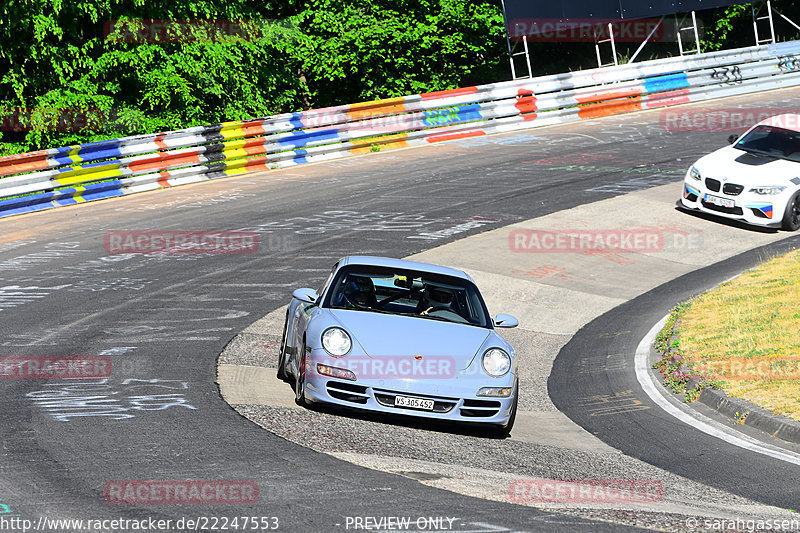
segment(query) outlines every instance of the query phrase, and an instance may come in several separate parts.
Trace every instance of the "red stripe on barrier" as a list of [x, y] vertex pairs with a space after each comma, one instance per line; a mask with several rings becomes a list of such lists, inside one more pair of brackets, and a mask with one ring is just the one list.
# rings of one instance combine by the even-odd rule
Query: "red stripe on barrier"
[[170, 166], [180, 164], [198, 163], [200, 162], [198, 149], [191, 152], [176, 154], [158, 154], [157, 156], [129, 163], [128, 168], [135, 173], [148, 170], [161, 170], [165, 166]]
[[47, 161], [49, 155], [47, 151], [37, 151], [28, 153], [18, 154], [0, 157], [0, 176], [4, 176], [26, 172], [46, 169], [50, 167]]
[[536, 98], [532, 90], [526, 89], [519, 89], [515, 106], [519, 111], [525, 121], [533, 120], [538, 116], [534, 113], [538, 110], [536, 103]]
[[614, 90], [577, 95], [574, 97], [580, 105], [578, 115], [580, 119], [597, 118], [622, 113], [637, 111], [642, 109], [642, 88], [637, 88]]
[[485, 131], [479, 130], [471, 130], [466, 132], [446, 133], [436, 134], [428, 136], [425, 140], [429, 143], [432, 143], [453, 140], [474, 137], [486, 135]]
[[169, 176], [170, 178], [170, 173], [166, 171], [163, 171], [158, 174], [162, 177], [158, 179], [158, 184], [162, 187], [169, 187], [170, 185], [168, 182]]
[[154, 142], [159, 148], [159, 149], [164, 150], [168, 149], [168, 147], [164, 141], [165, 135], [159, 135], [155, 137]]
[[479, 89], [475, 86], [432, 92], [419, 94], [423, 100], [428, 100], [467, 95], [476, 93]]
[[681, 104], [690, 103], [689, 93], [690, 89], [687, 88], [678, 90], [649, 95], [645, 104], [647, 108], [654, 108], [663, 107]]

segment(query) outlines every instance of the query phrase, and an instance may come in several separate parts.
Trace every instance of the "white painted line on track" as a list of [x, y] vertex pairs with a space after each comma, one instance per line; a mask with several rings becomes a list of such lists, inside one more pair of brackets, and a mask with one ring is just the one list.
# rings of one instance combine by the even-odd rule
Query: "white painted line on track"
[[658, 321], [637, 346], [635, 357], [635, 370], [637, 379], [643, 389], [652, 400], [665, 411], [672, 416], [702, 432], [744, 449], [764, 455], [796, 465], [800, 465], [800, 454], [767, 444], [740, 432], [731, 429], [700, 413], [695, 412], [686, 406], [671, 403], [659, 389], [649, 371], [648, 359], [650, 348], [659, 332], [663, 327], [669, 315]]

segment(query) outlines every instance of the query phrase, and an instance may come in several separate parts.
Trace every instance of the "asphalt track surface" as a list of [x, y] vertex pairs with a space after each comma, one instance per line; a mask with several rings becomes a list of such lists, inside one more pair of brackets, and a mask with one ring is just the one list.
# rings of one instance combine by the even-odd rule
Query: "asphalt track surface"
[[[103, 355], [112, 358], [113, 372], [104, 383], [0, 379], [3, 453], [0, 465], [0, 499], [14, 517], [26, 518], [162, 518], [238, 516], [278, 517], [281, 531], [346, 531], [347, 516], [456, 517], [454, 531], [617, 531], [629, 528], [457, 495], [425, 486], [409, 479], [364, 469], [290, 443], [243, 419], [220, 399], [215, 382], [215, 359], [234, 335], [257, 318], [285, 304], [293, 287], [318, 286], [335, 260], [350, 253], [403, 257], [474, 233], [632, 191], [679, 180], [692, 159], [724, 144], [727, 133], [668, 133], [660, 126], [658, 111], [641, 114], [457, 142], [240, 177], [0, 220], [0, 350], [3, 356]], [[246, 255], [168, 255], [110, 254], [104, 249], [103, 236], [111, 230], [241, 230], [257, 231], [262, 241], [258, 253]], [[111, 505], [104, 500], [103, 487], [113, 480], [252, 480], [259, 485], [258, 503], [239, 505]], [[733, 487], [734, 471], [746, 457], [737, 451], [710, 448], [698, 477], [735, 492], [754, 487], [747, 496], [764, 503], [786, 505], [786, 495], [767, 487], [794, 472], [766, 461], [746, 470], [746, 483]], [[664, 459], [659, 443], [625, 441], [639, 420], [634, 412], [611, 429], [593, 428], [603, 439], [669, 470], [689, 468]], [[767, 98], [771, 107], [797, 106], [799, 91], [785, 91], [716, 104], [758, 107]], [[686, 428], [666, 419], [662, 431], [684, 445]], [[565, 412], [588, 427], [575, 406], [562, 399]], [[646, 323], [664, 309], [635, 311]], [[560, 366], [551, 379], [551, 393], [560, 386]], [[739, 461], [721, 467], [730, 456]]]
[[[615, 308], [585, 326], [559, 352], [548, 381], [548, 391], [556, 407], [577, 423], [611, 446], [651, 464], [689, 478], [754, 500], [789, 509], [796, 509], [800, 498], [800, 466], [779, 461], [732, 445], [687, 426], [656, 406], [641, 390], [633, 366], [616, 364], [621, 358], [630, 357], [650, 328], [668, 313], [675, 304], [684, 301], [760, 263], [765, 259], [796, 249], [800, 244], [800, 237], [795, 236], [745, 253], [680, 277]], [[613, 397], [623, 391], [638, 391], [635, 395], [646, 409], [626, 411], [623, 407], [616, 416], [592, 417], [577, 399], [582, 396]], [[799, 447], [761, 433], [760, 438], [765, 442], [797, 451]], [[595, 368], [595, 373], [580, 372], [581, 368]], [[605, 370], [608, 365], [615, 367], [613, 373]], [[714, 416], [706, 408], [704, 414]]]

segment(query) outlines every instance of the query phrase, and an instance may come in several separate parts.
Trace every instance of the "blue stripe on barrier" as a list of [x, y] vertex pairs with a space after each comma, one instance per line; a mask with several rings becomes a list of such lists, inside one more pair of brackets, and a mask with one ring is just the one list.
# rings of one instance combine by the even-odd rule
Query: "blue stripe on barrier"
[[685, 72], [680, 72], [644, 79], [645, 92], [649, 93], [654, 92], [666, 91], [687, 88], [690, 86]]
[[480, 112], [481, 108], [481, 104], [468, 104], [470, 105], [455, 106], [425, 111], [423, 122], [426, 126], [437, 126], [456, 123], [478, 120], [483, 118]]
[[302, 113], [292, 113], [292, 117], [290, 118], [289, 123], [292, 124], [293, 128], [296, 129], [302, 129], [305, 127], [302, 120]]
[[334, 141], [339, 139], [339, 130], [335, 129], [330, 130], [324, 130], [312, 132], [301, 131], [293, 133], [289, 136], [283, 138], [278, 141], [279, 145], [286, 145], [294, 147], [305, 146], [312, 142], [323, 141], [329, 140]]
[[301, 164], [307, 163], [308, 161], [306, 157], [308, 152], [306, 151], [308, 150], [300, 149], [296, 151], [296, 155], [291, 159], [294, 161]]

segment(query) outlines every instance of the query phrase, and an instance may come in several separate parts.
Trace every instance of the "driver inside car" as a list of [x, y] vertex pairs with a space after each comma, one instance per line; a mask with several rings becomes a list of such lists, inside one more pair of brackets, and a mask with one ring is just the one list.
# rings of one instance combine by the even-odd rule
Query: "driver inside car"
[[437, 310], [448, 310], [452, 311], [453, 295], [451, 291], [437, 287], [428, 286], [422, 296], [418, 310], [420, 315], [426, 315], [432, 311]]
[[371, 307], [376, 304], [376, 299], [374, 286], [371, 278], [360, 276], [353, 276], [348, 279], [341, 293], [342, 296], [337, 305], [347, 308], [358, 308]]

